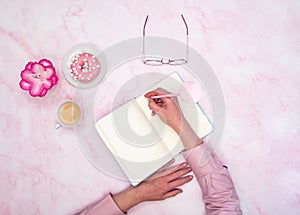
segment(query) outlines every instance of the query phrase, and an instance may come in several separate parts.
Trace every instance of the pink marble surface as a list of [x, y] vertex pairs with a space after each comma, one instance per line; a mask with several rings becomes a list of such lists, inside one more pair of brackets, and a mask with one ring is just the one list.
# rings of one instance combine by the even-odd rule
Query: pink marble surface
[[[106, 175], [94, 168], [81, 152], [72, 131], [67, 129], [54, 130], [56, 106], [63, 100], [73, 98], [75, 90], [64, 78], [61, 68], [62, 58], [67, 49], [80, 42], [90, 42], [103, 49], [123, 40], [141, 36], [141, 30], [146, 14], [150, 14], [149, 33], [172, 38], [183, 41], [182, 28], [178, 27], [180, 20], [180, 12], [184, 14], [190, 28], [190, 45], [204, 56], [214, 70], [222, 86], [226, 103], [226, 127], [218, 154], [229, 167], [239, 195], [244, 214], [300, 214], [300, 145], [300, 116], [299, 79], [300, 61], [300, 1], [272, 1], [266, 0], [232, 1], [87, 1], [80, 0], [64, 1], [15, 1], [1, 0], [0, 5], [0, 34], [1, 48], [0, 57], [1, 77], [0, 81], [1, 99], [0, 114], [1, 118], [0, 129], [0, 178], [1, 182], [0, 195], [0, 214], [71, 214], [102, 197], [109, 192], [117, 192], [125, 188], [129, 184]], [[20, 72], [28, 61], [37, 61], [42, 58], [49, 58], [56, 67], [59, 79], [58, 85], [43, 98], [31, 98], [26, 92], [19, 90]], [[142, 203], [128, 214], [204, 214], [203, 205], [201, 201], [201, 191], [196, 182], [194, 181], [184, 187], [184, 193], [177, 197], [161, 202]]]

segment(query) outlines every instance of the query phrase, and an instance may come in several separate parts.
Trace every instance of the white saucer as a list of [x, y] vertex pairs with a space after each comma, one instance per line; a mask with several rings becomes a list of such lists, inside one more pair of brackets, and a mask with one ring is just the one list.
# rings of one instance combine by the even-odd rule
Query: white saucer
[[[65, 77], [68, 81], [70, 83], [74, 86], [80, 88], [89, 88], [95, 86], [102, 80], [106, 73], [106, 64], [103, 56], [101, 56], [100, 51], [96, 46], [88, 43], [82, 43], [74, 46], [69, 50], [66, 53], [63, 59], [62, 67], [63, 71]], [[98, 75], [94, 79], [89, 82], [84, 83], [76, 80], [71, 76], [70, 69], [70, 65], [74, 56], [82, 52], [86, 52], [96, 56], [96, 57], [100, 64], [100, 71]]]

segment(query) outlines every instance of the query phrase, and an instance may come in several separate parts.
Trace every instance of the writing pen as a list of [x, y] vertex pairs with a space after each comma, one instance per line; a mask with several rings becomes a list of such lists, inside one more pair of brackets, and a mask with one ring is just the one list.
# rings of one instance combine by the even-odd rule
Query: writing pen
[[151, 96], [152, 99], [156, 99], [170, 97], [174, 97], [179, 96], [179, 93], [175, 93], [177, 94], [166, 94], [154, 96]]

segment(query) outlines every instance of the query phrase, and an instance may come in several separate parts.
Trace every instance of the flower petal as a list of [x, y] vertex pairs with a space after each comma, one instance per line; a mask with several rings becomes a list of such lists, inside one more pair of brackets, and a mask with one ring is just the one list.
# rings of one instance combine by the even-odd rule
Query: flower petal
[[25, 67], [26, 70], [31, 70], [32, 66], [34, 63], [35, 62], [28, 62]]
[[55, 74], [53, 77], [52, 75], [52, 82], [53, 86], [57, 84], [58, 80], [58, 78]]
[[21, 80], [19, 84], [21, 89], [26, 90], [28, 90], [30, 86], [31, 85], [23, 80]]
[[32, 66], [32, 71], [31, 69], [32, 73], [38, 74], [42, 74], [45, 69], [43, 66], [43, 65], [36, 63], [35, 62]]
[[49, 90], [44, 89], [40, 94], [39, 97], [42, 97], [46, 95], [48, 91]]
[[42, 83], [41, 87], [48, 90], [53, 86], [52, 81], [53, 80], [44, 80]]
[[52, 76], [55, 75], [55, 69], [52, 67], [44, 67], [45, 70], [43, 72], [43, 76], [47, 79], [52, 79]]
[[39, 62], [39, 64], [43, 65], [45, 67], [52, 67], [52, 65], [51, 61], [50, 61], [46, 59], [41, 59]]
[[28, 83], [33, 83], [35, 81], [33, 77], [33, 74], [31, 70], [26, 70], [26, 69], [22, 71], [21, 74], [21, 78]]
[[36, 96], [40, 95], [41, 93], [44, 89], [41, 83], [39, 82], [34, 82], [36, 83], [32, 83], [29, 88], [29, 91], [30, 95], [35, 97]]

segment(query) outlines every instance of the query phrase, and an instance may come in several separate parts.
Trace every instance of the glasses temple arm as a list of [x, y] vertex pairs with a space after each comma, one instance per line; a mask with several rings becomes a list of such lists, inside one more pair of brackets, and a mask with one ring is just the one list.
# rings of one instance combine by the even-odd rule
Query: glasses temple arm
[[145, 29], [147, 22], [148, 18], [148, 14], [146, 17], [146, 19], [144, 23], [143, 32], [143, 36], [145, 36]]
[[185, 25], [186, 29], [186, 33], [188, 36], [188, 27], [185, 19], [183, 15], [181, 13], [181, 16]]

